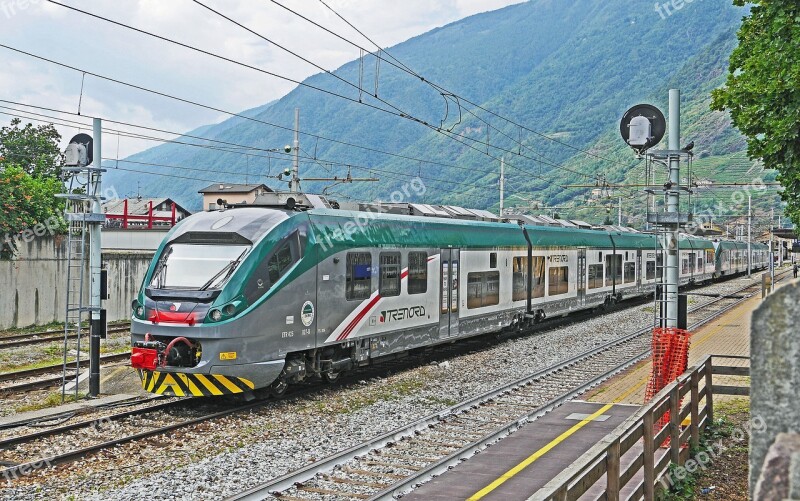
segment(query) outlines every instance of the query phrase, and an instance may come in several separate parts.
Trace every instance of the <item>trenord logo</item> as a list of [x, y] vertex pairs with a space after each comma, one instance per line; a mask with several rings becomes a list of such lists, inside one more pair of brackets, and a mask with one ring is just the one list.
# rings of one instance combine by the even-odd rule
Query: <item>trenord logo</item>
[[416, 318], [423, 318], [426, 314], [426, 309], [422, 306], [417, 306], [415, 307], [410, 307], [381, 311], [379, 319], [380, 323], [388, 323]]

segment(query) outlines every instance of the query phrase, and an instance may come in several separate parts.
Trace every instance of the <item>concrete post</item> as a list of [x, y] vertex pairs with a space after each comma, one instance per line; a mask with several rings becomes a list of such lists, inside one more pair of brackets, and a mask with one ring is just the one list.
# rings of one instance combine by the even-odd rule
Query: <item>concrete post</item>
[[[677, 223], [672, 230], [667, 233], [666, 292], [666, 328], [677, 328], [678, 318], [679, 254], [679, 227]], [[680, 149], [680, 91], [676, 89], [669, 89], [669, 150], [676, 151]], [[672, 187], [667, 195], [667, 212], [677, 214], [679, 210], [680, 162], [680, 157], [676, 155], [671, 155], [669, 161], [669, 181]]]
[[750, 494], [752, 498], [767, 452], [779, 434], [800, 431], [800, 344], [800, 339], [797, 335], [797, 327], [800, 323], [800, 283], [792, 282], [778, 289], [765, 299], [761, 306], [753, 313], [751, 337], [751, 386], [750, 395], [752, 423], [750, 437]]
[[749, 280], [751, 278], [752, 258], [751, 244], [752, 214], [751, 195], [748, 195], [748, 238], [747, 242], [748, 244], [747, 251], [748, 255], [747, 268], [747, 276]]
[[300, 109], [295, 107], [295, 126], [294, 131], [293, 154], [293, 164], [292, 175], [290, 183], [290, 192], [295, 193], [300, 193], [299, 168], [299, 123]]
[[[101, 325], [101, 281], [102, 277], [101, 244], [102, 223], [93, 221], [90, 226], [90, 256], [89, 260], [90, 272], [90, 304], [91, 310], [90, 347], [89, 396], [94, 397], [98, 396], [100, 392], [100, 340], [106, 328]], [[100, 118], [93, 118], [93, 166], [96, 170], [92, 170], [91, 178], [93, 182], [89, 192], [93, 195], [93, 213], [97, 215], [102, 214], [102, 123]]]
[[504, 157], [501, 157], [500, 176], [500, 210], [499, 215], [502, 219], [504, 215], [504, 190], [505, 186], [504, 169]]

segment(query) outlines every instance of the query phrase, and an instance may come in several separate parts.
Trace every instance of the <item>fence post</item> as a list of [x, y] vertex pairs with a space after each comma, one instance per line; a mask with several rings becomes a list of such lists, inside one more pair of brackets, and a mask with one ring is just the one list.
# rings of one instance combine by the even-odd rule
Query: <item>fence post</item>
[[690, 446], [692, 448], [698, 447], [699, 443], [699, 393], [699, 369], [692, 372], [691, 377], [691, 400], [690, 404], [691, 410], [691, 420], [690, 427], [691, 431]]
[[607, 484], [606, 495], [606, 501], [619, 501], [620, 485], [620, 442], [618, 437], [610, 445], [606, 453]]
[[678, 383], [674, 382], [673, 387], [670, 393], [670, 447], [671, 461], [676, 465], [680, 465], [680, 396], [679, 392], [680, 388]]
[[713, 357], [709, 357], [706, 362], [705, 373], [706, 399], [706, 405], [708, 418], [707, 422], [712, 425], [714, 420], [713, 403]]
[[654, 432], [654, 419], [652, 409], [643, 415], [643, 451], [644, 499], [647, 501], [653, 501], [655, 488], [655, 455]]

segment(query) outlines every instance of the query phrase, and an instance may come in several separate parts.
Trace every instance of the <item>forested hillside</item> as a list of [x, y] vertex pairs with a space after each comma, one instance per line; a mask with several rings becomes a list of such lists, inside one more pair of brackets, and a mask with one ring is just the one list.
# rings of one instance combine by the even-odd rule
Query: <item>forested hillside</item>
[[[649, 102], [666, 110], [667, 89], [678, 86], [684, 93], [683, 137], [696, 142], [695, 177], [719, 178], [718, 173], [737, 174], [752, 166], [742, 153], [746, 145], [724, 114], [709, 112], [709, 91], [722, 83], [743, 10], [731, 6], [729, 0], [696, 1], [662, 20], [650, 0], [578, 1], [535, 0], [460, 20], [387, 49], [388, 53], [419, 74], [451, 92], [518, 124], [509, 123], [384, 62], [378, 66], [371, 55], [344, 65], [335, 73], [362, 90], [322, 73], [305, 81], [320, 90], [300, 86], [279, 100], [244, 113], [258, 120], [292, 128], [294, 107], [301, 108], [301, 130], [336, 142], [301, 134], [301, 177], [344, 176], [350, 165], [353, 177], [375, 175], [381, 182], [330, 187], [329, 194], [365, 200], [388, 199], [392, 192], [418, 175], [427, 185], [424, 201], [497, 209], [500, 156], [506, 156], [507, 193], [573, 209], [562, 209], [572, 216], [593, 220], [604, 217], [606, 212], [584, 203], [592, 188], [563, 189], [564, 184], [591, 184], [602, 178], [614, 182], [641, 180], [643, 168], [618, 137], [618, 122], [625, 109], [639, 102]], [[291, 163], [288, 156], [263, 151], [292, 143], [291, 131], [238, 117], [219, 124], [200, 128], [190, 135], [227, 142], [238, 147], [197, 148], [168, 143], [126, 159], [139, 164], [120, 162], [120, 167], [182, 177], [174, 179], [112, 169], [109, 181], [118, 186], [135, 186], [141, 180], [141, 194], [170, 196], [191, 208], [199, 209], [198, 189], [213, 182], [263, 182], [278, 190], [287, 186], [275, 177]], [[304, 190], [320, 192], [330, 183], [303, 183]], [[180, 141], [215, 145], [195, 138], [185, 138]], [[643, 209], [633, 201], [625, 213]], [[145, 164], [164, 164], [185, 168], [172, 169]], [[712, 203], [707, 196], [698, 202]]]

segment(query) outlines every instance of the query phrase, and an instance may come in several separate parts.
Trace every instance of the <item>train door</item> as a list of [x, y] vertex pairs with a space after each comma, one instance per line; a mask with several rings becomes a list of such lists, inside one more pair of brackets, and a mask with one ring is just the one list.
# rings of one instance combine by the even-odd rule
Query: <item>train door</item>
[[642, 249], [638, 249], [636, 256], [636, 268], [637, 272], [636, 277], [637, 290], [641, 290], [642, 286], [642, 281], [643, 277], [644, 269], [642, 265]]
[[444, 339], [457, 336], [459, 332], [459, 295], [460, 249], [442, 249], [441, 252], [440, 282], [441, 286], [440, 297], [440, 321], [439, 338]]
[[586, 248], [578, 249], [577, 285], [578, 305], [583, 305], [585, 302], [587, 280], [586, 273]]

